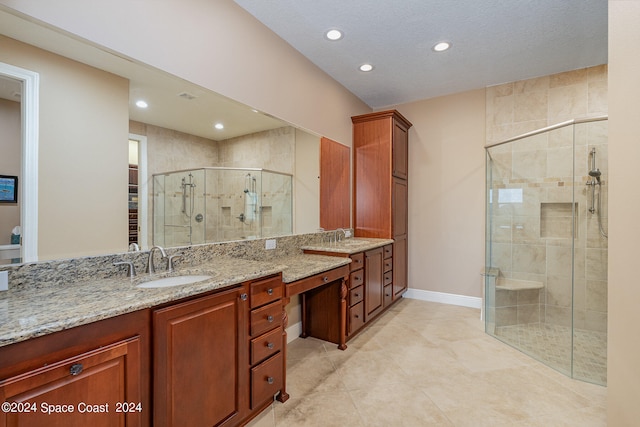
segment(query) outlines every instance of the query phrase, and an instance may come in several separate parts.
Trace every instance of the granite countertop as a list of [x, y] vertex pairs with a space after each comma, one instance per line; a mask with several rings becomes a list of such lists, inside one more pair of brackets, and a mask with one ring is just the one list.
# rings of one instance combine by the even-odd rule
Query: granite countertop
[[291, 283], [304, 278], [340, 267], [351, 263], [351, 259], [346, 257], [305, 254], [298, 255], [281, 258], [277, 261], [285, 265], [283, 272], [283, 283]]
[[[350, 258], [300, 254], [269, 261], [256, 261], [237, 258], [216, 257], [213, 261], [205, 262], [197, 266], [179, 267], [174, 273], [140, 274], [133, 279], [120, 276], [104, 279], [85, 279], [63, 284], [52, 284], [15, 287], [0, 293], [0, 347], [55, 332], [143, 309], [156, 306], [210, 291], [236, 285], [246, 281], [282, 272], [284, 282], [289, 283], [351, 263]], [[213, 278], [192, 284], [161, 288], [136, 288], [140, 284], [154, 279], [183, 275], [209, 275]]]
[[[153, 276], [146, 274], [139, 274], [134, 280], [120, 276], [107, 279], [89, 279], [62, 285], [54, 285], [19, 287], [0, 293], [0, 347], [6, 345], [55, 332], [196, 295], [209, 291], [232, 286], [250, 280], [278, 273], [284, 270], [285, 266], [276, 262], [253, 261], [235, 258], [216, 258], [215, 260], [196, 267], [179, 268], [176, 272], [170, 274], [159, 272]], [[135, 287], [139, 284], [153, 279], [180, 275], [212, 275], [211, 279], [191, 284], [164, 288], [144, 289]]]
[[338, 253], [341, 254], [351, 254], [365, 251], [390, 244], [394, 243], [393, 239], [370, 238], [367, 237], [363, 238], [355, 237], [357, 238], [349, 238], [337, 243], [320, 243], [302, 246], [300, 249], [307, 250]]

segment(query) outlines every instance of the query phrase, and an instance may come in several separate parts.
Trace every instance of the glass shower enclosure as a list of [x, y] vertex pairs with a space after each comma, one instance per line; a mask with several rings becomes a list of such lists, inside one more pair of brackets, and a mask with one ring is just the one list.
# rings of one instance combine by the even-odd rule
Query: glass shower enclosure
[[571, 120], [486, 147], [487, 169], [485, 292], [485, 324], [486, 332], [573, 378], [599, 384], [606, 385], [607, 301], [607, 231], [608, 141], [606, 116], [582, 120]]
[[206, 167], [202, 168], [168, 172], [153, 175], [153, 244], [169, 247], [276, 236], [292, 233], [292, 175], [263, 169], [249, 168]]

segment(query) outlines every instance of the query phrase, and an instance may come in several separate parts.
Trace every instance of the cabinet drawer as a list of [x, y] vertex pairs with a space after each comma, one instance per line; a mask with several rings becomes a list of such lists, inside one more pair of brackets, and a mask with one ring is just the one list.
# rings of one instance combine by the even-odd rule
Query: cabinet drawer
[[281, 350], [283, 338], [282, 337], [282, 332], [280, 328], [277, 328], [272, 331], [266, 333], [256, 338], [252, 339], [250, 343], [251, 353], [251, 359], [250, 364], [254, 364], [276, 353]]
[[383, 295], [384, 301], [383, 303], [385, 307], [389, 305], [393, 300], [393, 292], [392, 285], [390, 284], [384, 287], [384, 293]]
[[352, 289], [362, 285], [364, 282], [364, 269], [363, 269], [352, 272], [350, 275], [349, 283], [349, 287]]
[[350, 271], [354, 271], [356, 270], [364, 267], [364, 253], [363, 252], [350, 255], [350, 257], [352, 261], [350, 265]]
[[392, 283], [393, 279], [393, 272], [391, 271], [389, 271], [384, 273], [384, 280], [383, 285], [386, 286]]
[[283, 310], [281, 301], [277, 301], [260, 308], [252, 310], [251, 315], [251, 321], [250, 332], [251, 336], [257, 336], [276, 327], [281, 325], [282, 317], [282, 312]]
[[349, 305], [352, 306], [362, 301], [363, 300], [364, 292], [364, 286], [359, 286], [350, 290], [349, 301]]
[[281, 352], [255, 367], [251, 369], [251, 408], [253, 409], [259, 406], [268, 400], [273, 399], [273, 396], [282, 388], [283, 376], [283, 364], [282, 353]]
[[356, 331], [362, 327], [364, 323], [364, 302], [360, 302], [349, 308], [349, 332], [352, 333]]
[[384, 270], [382, 271], [386, 272], [391, 271], [393, 267], [393, 259], [391, 258], [386, 258], [388, 259], [384, 259], [383, 266], [384, 264]]
[[383, 256], [385, 259], [388, 258], [392, 257], [393, 253], [393, 246], [394, 245], [390, 244], [383, 247]]
[[280, 277], [275, 277], [269, 279], [258, 281], [251, 284], [250, 292], [251, 298], [251, 308], [259, 307], [268, 303], [282, 298], [282, 293], [283, 285]]

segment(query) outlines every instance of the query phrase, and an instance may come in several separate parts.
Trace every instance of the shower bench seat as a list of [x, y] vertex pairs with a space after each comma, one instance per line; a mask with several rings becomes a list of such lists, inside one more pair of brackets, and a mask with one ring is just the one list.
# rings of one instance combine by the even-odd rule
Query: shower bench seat
[[544, 286], [542, 282], [525, 280], [513, 279], [509, 278], [497, 277], [495, 289], [498, 290], [507, 290], [512, 291], [529, 290], [542, 289]]

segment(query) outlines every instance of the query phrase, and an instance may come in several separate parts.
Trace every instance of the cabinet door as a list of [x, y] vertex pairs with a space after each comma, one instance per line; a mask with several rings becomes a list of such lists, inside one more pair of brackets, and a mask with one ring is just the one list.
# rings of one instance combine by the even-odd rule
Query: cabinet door
[[0, 413], [0, 427], [24, 427], [58, 426], [73, 427], [141, 426], [142, 413], [151, 409], [141, 405], [140, 360], [140, 341], [137, 336], [78, 356], [45, 366], [39, 369], [2, 381], [0, 388], [0, 402], [9, 402], [10, 406]]
[[379, 248], [365, 252], [365, 322], [376, 315], [382, 310], [383, 306], [383, 248]]
[[406, 127], [402, 126], [398, 121], [394, 120], [392, 149], [393, 165], [392, 172], [393, 176], [404, 179], [408, 179], [408, 131]]
[[397, 178], [393, 178], [392, 216], [393, 222], [393, 232], [392, 237], [394, 239], [398, 236], [406, 235], [408, 232], [408, 182], [405, 180]]
[[248, 372], [244, 373], [248, 366], [248, 358], [241, 355], [248, 353], [246, 343], [246, 328], [243, 315], [248, 309], [241, 296], [245, 288], [234, 289], [158, 310], [154, 314], [154, 426], [211, 426], [238, 422], [249, 397], [240, 394], [248, 392]]

